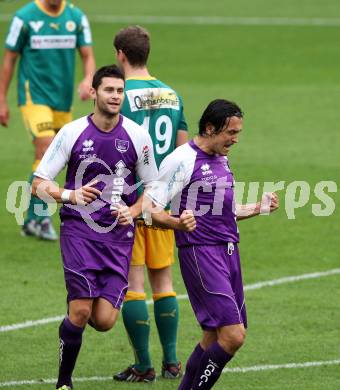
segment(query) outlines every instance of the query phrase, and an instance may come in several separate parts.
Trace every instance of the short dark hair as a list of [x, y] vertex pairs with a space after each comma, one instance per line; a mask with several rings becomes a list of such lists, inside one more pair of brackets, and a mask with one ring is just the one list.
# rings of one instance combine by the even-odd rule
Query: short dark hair
[[106, 77], [111, 77], [121, 79], [125, 82], [125, 77], [123, 73], [119, 68], [118, 66], [114, 64], [115, 65], [110, 65], [104, 66], [98, 69], [95, 73], [93, 77], [92, 83], [92, 87], [96, 90], [97, 90], [101, 83], [103, 78]]
[[146, 65], [148, 58], [150, 50], [150, 36], [147, 30], [139, 26], [130, 26], [120, 30], [115, 36], [113, 43], [115, 48], [117, 51], [122, 50], [129, 62], [133, 66], [142, 66]]
[[209, 104], [204, 111], [199, 122], [199, 135], [205, 135], [207, 125], [210, 124], [215, 127], [215, 134], [219, 133], [225, 125], [228, 125], [231, 117], [235, 116], [243, 119], [243, 113], [240, 108], [236, 103], [223, 99], [216, 99], [209, 103]]

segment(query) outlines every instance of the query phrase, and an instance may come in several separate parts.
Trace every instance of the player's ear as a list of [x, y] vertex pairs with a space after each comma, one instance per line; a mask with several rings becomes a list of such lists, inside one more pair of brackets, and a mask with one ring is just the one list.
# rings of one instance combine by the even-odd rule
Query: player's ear
[[212, 136], [213, 135], [215, 131], [215, 128], [209, 121], [206, 125], [206, 133], [208, 136]]
[[92, 86], [90, 89], [90, 93], [91, 99], [96, 100], [97, 94], [96, 95], [96, 91]]
[[116, 58], [118, 62], [122, 62], [124, 60], [125, 56], [122, 50], [121, 49], [117, 49], [119, 50], [116, 50]]

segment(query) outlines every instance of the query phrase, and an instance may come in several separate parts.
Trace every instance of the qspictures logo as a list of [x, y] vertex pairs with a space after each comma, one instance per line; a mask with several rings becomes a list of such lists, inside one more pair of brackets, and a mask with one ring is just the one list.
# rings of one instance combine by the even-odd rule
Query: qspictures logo
[[[335, 195], [338, 191], [338, 187], [336, 181], [321, 181], [312, 186], [307, 181], [277, 182], [228, 182], [226, 177], [219, 178], [213, 185], [205, 180], [205, 176], [184, 189], [190, 194], [183, 208], [193, 210], [195, 216], [202, 216], [209, 212], [213, 215], [221, 215], [224, 198], [224, 191], [233, 188], [236, 205], [255, 204], [261, 198], [261, 206], [260, 215], [269, 215], [269, 203], [264, 201], [267, 193], [278, 192], [282, 204], [281, 209], [289, 220], [294, 220], [299, 218], [298, 210], [304, 208], [309, 210], [310, 214], [316, 217], [331, 217], [336, 210]], [[92, 161], [84, 160], [80, 166], [76, 176], [78, 180], [74, 188], [79, 188], [83, 185], [82, 180], [85, 171], [92, 162], [104, 165], [110, 174], [105, 177], [105, 184], [111, 189], [104, 200], [112, 205], [116, 200], [120, 202], [122, 194], [129, 195], [144, 184], [139, 182], [131, 186], [124, 184], [124, 179], [129, 173], [123, 161], [118, 162], [115, 168], [115, 172], [103, 161], [97, 158]], [[6, 210], [14, 215], [18, 225], [24, 225], [24, 213], [28, 210], [31, 193], [30, 183], [24, 181], [15, 181], [8, 188], [6, 200]], [[162, 194], [162, 198], [166, 199], [165, 204], [172, 199], [170, 205], [174, 215], [178, 214], [180, 205], [178, 199], [181, 195], [185, 178], [183, 163], [180, 163], [169, 183], [160, 181], [153, 181], [152, 187]], [[77, 208], [86, 223], [91, 222], [90, 227], [96, 231], [105, 232], [91, 220], [90, 214], [99, 210], [107, 204], [98, 199], [90, 206], [82, 207], [71, 205], [66, 207]], [[202, 191], [206, 193], [215, 191], [213, 204], [203, 205], [199, 203], [199, 196]], [[52, 197], [45, 197], [49, 204], [50, 216], [57, 212], [57, 203]], [[40, 216], [45, 216], [45, 210], [41, 209], [41, 205], [35, 204], [35, 213]], [[44, 188], [40, 188], [38, 193], [45, 194]], [[114, 222], [108, 229], [114, 229]]]

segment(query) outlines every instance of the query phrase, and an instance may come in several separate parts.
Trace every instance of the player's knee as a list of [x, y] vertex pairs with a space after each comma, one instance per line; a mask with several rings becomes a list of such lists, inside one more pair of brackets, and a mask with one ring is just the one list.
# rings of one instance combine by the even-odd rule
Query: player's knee
[[74, 308], [70, 313], [69, 317], [70, 316], [71, 321], [77, 325], [82, 327], [85, 326], [89, 319], [91, 315], [91, 308], [89, 307], [80, 307], [78, 308]]
[[171, 267], [164, 267], [166, 268], [158, 269], [150, 269], [149, 267], [149, 278], [152, 290], [154, 294], [164, 293], [169, 291], [173, 291], [173, 287], [172, 276]]
[[129, 291], [135, 292], [144, 293], [144, 267], [142, 266], [131, 266], [130, 269], [128, 279], [129, 287]]
[[241, 348], [245, 341], [246, 336], [246, 332], [244, 328], [242, 327], [238, 327], [231, 332], [222, 332], [219, 334], [218, 341], [219, 343], [225, 351], [232, 354], [236, 353], [237, 350]]
[[117, 316], [113, 315], [109, 315], [107, 316], [102, 316], [95, 318], [91, 318], [91, 321], [92, 325], [97, 331], [102, 332], [106, 332], [112, 329], [112, 328], [115, 324], [117, 319]]
[[203, 334], [202, 340], [200, 342], [201, 346], [204, 350], [208, 349], [211, 345], [217, 341], [217, 336], [216, 331], [209, 331], [205, 330]]
[[232, 346], [233, 346], [235, 350], [238, 350], [240, 348], [241, 348], [245, 341], [246, 334], [244, 330], [240, 329], [234, 336], [233, 334], [232, 341]]
[[115, 324], [117, 318], [111, 317], [112, 318], [108, 318], [104, 321], [99, 324], [99, 331], [104, 332], [111, 330]]

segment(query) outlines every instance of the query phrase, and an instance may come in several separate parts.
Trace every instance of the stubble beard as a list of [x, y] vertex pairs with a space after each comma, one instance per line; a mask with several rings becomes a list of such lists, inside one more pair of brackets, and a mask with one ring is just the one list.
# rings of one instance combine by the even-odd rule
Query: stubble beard
[[119, 116], [119, 111], [114, 113], [106, 109], [105, 105], [100, 103], [97, 106], [100, 114], [108, 119], [112, 120], [118, 116]]

